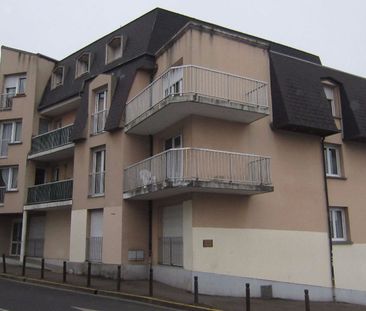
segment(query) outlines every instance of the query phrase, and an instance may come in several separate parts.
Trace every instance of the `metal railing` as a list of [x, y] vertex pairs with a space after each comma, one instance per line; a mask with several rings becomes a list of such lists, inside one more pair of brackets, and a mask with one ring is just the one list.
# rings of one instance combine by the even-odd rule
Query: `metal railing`
[[7, 187], [3, 186], [1, 187], [0, 188], [0, 204], [1, 206], [4, 202], [5, 195], [6, 189], [6, 188]]
[[43, 257], [44, 245], [44, 239], [27, 239], [26, 246], [26, 255], [30, 257]]
[[72, 199], [73, 186], [73, 182], [72, 178], [67, 180], [59, 181], [42, 184], [33, 186], [28, 188], [27, 204], [34, 204], [52, 202], [63, 201]]
[[89, 174], [89, 195], [93, 196], [96, 195], [103, 195], [105, 190], [105, 172], [99, 172], [97, 173], [93, 173]]
[[33, 137], [32, 139], [31, 154], [35, 154], [46, 151], [72, 143], [71, 137], [71, 133], [74, 125], [69, 125], [64, 127], [47, 132]]
[[158, 260], [159, 264], [166, 265], [178, 266], [182, 267], [183, 265], [183, 238], [181, 237], [162, 237], [164, 238], [159, 238], [159, 255]]
[[171, 149], [144, 160], [125, 168], [124, 173], [124, 191], [131, 191], [148, 185], [161, 183], [168, 180], [173, 182], [199, 180], [200, 181], [213, 181], [231, 183], [254, 185], [271, 185], [270, 170], [270, 158], [262, 156], [240, 153], [228, 152], [198, 148], [178, 148], [176, 149]]
[[13, 97], [16, 95], [13, 93], [6, 93], [4, 94], [0, 94], [0, 111], [6, 110], [10, 110], [12, 107]]
[[173, 67], [159, 77], [128, 102], [126, 106], [126, 124], [132, 121], [169, 96], [179, 96], [192, 94], [196, 94], [213, 98], [232, 101], [255, 107], [268, 107], [267, 83], [252, 79], [197, 66], [189, 65], [184, 66]]
[[107, 110], [101, 110], [103, 111], [95, 112], [92, 116], [91, 129], [91, 133], [94, 135], [100, 133], [104, 131], [106, 121], [107, 117]]
[[91, 237], [87, 238], [87, 248], [86, 257], [88, 261], [93, 262], [102, 262], [102, 251], [103, 241], [103, 237]]

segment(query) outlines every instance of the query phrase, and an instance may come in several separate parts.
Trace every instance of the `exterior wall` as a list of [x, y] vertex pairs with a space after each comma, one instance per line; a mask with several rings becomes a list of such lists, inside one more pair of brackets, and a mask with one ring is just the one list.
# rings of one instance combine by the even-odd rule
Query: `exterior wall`
[[0, 209], [0, 213], [11, 213], [16, 212], [21, 213], [24, 205], [26, 194], [27, 176], [26, 171], [27, 157], [31, 144], [31, 135], [33, 131], [33, 120], [36, 108], [37, 100], [39, 100], [47, 81], [53, 67], [54, 63], [50, 61], [33, 54], [4, 48], [1, 51], [0, 76], [0, 81], [1, 93], [3, 89], [4, 76], [13, 74], [26, 73], [26, 84], [25, 95], [16, 96], [13, 100], [13, 105], [11, 110], [0, 112], [0, 120], [7, 120], [22, 119], [22, 144], [9, 145], [8, 157], [0, 159], [0, 166], [18, 165], [18, 191], [5, 193], [4, 207]]
[[45, 236], [44, 253], [44, 257], [48, 259], [67, 260], [69, 259], [70, 232], [71, 211], [68, 209], [64, 209], [58, 210], [47, 211], [46, 215], [45, 228]]
[[366, 278], [366, 266], [364, 262], [366, 251], [366, 243], [364, 219], [366, 219], [366, 213], [365, 209], [366, 195], [364, 188], [366, 181], [366, 170], [364, 163], [366, 148], [363, 143], [343, 142], [341, 134], [337, 134], [327, 138], [325, 142], [340, 145], [341, 147], [341, 158], [342, 162], [343, 178], [327, 178], [330, 203], [330, 207], [343, 207], [347, 208], [348, 222], [349, 243], [343, 244], [334, 243], [333, 246], [336, 288], [366, 291], [366, 286], [364, 281]]
[[3, 254], [9, 255], [10, 253], [10, 245], [12, 233], [12, 223], [14, 219], [17, 219], [14, 217], [18, 217], [19, 220], [19, 216], [7, 215], [0, 215], [0, 253]]

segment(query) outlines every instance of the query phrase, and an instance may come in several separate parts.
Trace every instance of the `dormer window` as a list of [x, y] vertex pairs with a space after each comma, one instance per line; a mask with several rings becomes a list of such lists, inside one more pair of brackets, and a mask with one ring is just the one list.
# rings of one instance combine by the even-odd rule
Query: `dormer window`
[[58, 67], [53, 71], [51, 81], [51, 89], [53, 89], [61, 85], [63, 85], [64, 77], [64, 67]]
[[336, 85], [332, 83], [327, 81], [323, 81], [323, 86], [326, 97], [332, 112], [332, 116], [335, 118], [341, 118], [340, 99], [339, 89]]
[[76, 75], [74, 76], [78, 77], [86, 73], [90, 72], [90, 53], [83, 53], [76, 61]]
[[117, 36], [110, 40], [106, 47], [106, 62], [107, 64], [117, 59], [122, 57], [123, 45], [123, 37], [121, 36]]

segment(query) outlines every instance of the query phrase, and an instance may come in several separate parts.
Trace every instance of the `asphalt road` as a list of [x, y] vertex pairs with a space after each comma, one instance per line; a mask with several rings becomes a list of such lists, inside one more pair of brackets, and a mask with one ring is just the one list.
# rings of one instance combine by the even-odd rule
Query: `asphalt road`
[[157, 311], [178, 310], [158, 306], [112, 298], [95, 295], [87, 294], [52, 288], [31, 284], [18, 282], [10, 280], [0, 279], [0, 311], [118, 311], [124, 310], [133, 311], [146, 311], [157, 310]]

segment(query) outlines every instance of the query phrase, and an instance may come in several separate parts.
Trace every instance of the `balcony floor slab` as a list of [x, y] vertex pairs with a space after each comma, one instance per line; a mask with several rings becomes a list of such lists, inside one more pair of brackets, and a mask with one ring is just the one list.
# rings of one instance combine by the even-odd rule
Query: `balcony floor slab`
[[165, 182], [161, 183], [152, 184], [129, 191], [125, 191], [123, 194], [123, 199], [142, 200], [147, 200], [158, 199], [172, 196], [192, 192], [201, 192], [225, 194], [250, 195], [272, 192], [274, 189], [272, 185], [260, 185], [236, 183], [219, 181], [184, 180], [172, 181], [167, 179]]
[[252, 105], [240, 102], [231, 101], [197, 94], [184, 94], [186, 95], [172, 96], [168, 97], [163, 100], [132, 121], [125, 125], [125, 132], [127, 133], [144, 135], [155, 134], [167, 127], [191, 115], [197, 115], [212, 118], [248, 124], [267, 116], [269, 113], [269, 108], [267, 107]]
[[47, 203], [32, 204], [26, 205], [24, 206], [24, 210], [28, 211], [33, 210], [47, 210], [54, 209], [67, 208], [71, 208], [72, 204], [72, 200], [66, 200], [64, 201], [46, 202]]
[[41, 152], [29, 155], [28, 158], [29, 160], [46, 161], [48, 162], [53, 161], [57, 161], [73, 157], [74, 149], [74, 143], [69, 144], [58, 147], [50, 149], [46, 151]]

